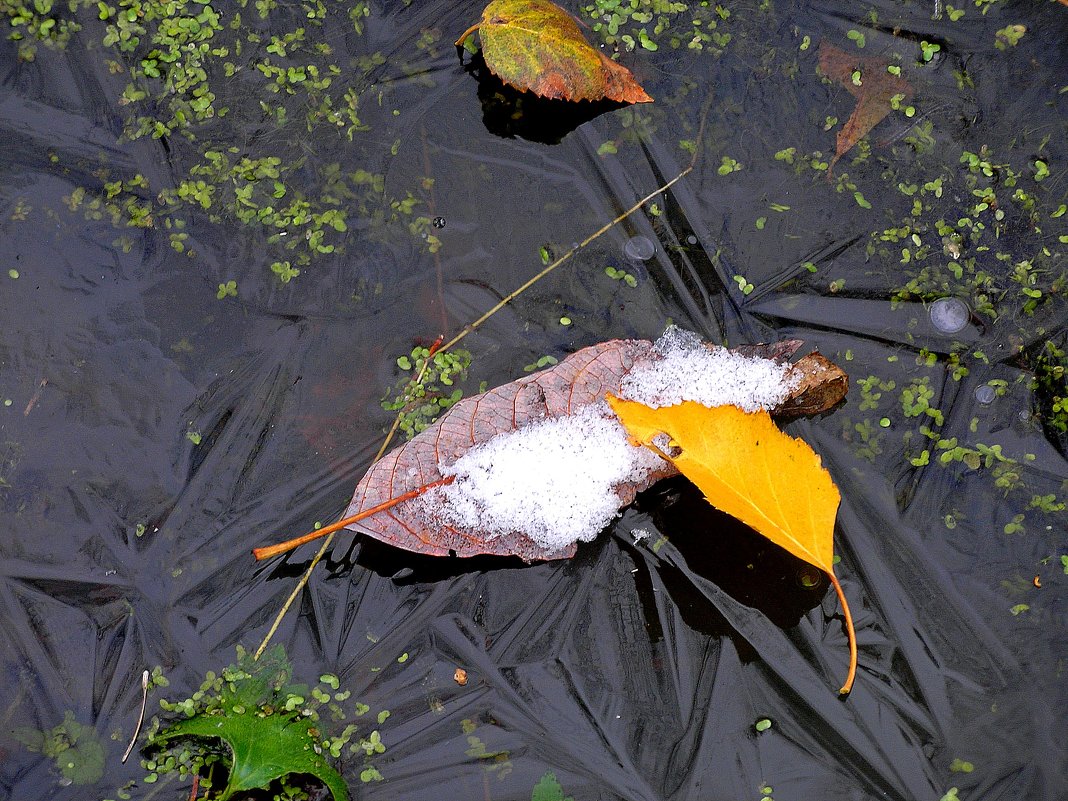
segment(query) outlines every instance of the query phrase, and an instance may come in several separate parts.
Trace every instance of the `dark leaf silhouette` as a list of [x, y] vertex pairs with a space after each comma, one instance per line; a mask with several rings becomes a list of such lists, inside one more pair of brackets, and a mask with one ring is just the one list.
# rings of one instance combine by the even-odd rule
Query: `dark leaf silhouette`
[[[824, 75], [840, 84], [857, 99], [856, 107], [837, 135], [836, 150], [831, 167], [890, 112], [892, 97], [902, 95], [901, 102], [906, 102], [912, 97], [913, 88], [905, 79], [887, 72], [887, 62], [878, 58], [864, 57], [844, 51], [824, 41], [819, 47], [819, 68]], [[855, 70], [858, 74], [859, 84], [854, 81]]]
[[[568, 415], [584, 406], [603, 400], [607, 394], [618, 394], [623, 379], [638, 362], [660, 358], [652, 343], [644, 340], [613, 340], [582, 349], [553, 367], [461, 401], [421, 434], [386, 455], [370, 469], [358, 485], [344, 517], [352, 516], [443, 480], [438, 464], [452, 464], [469, 449], [501, 433], [510, 432], [536, 421]], [[464, 531], [450, 526], [429, 527], [414, 505], [405, 500], [347, 527], [403, 549], [429, 555], [475, 556], [479, 554], [516, 555], [526, 560], [568, 558], [575, 553], [575, 545], [550, 551], [519, 532], [487, 539], [477, 531]], [[821, 413], [836, 405], [846, 394], [845, 374], [815, 353], [801, 360], [791, 369], [801, 377], [797, 389], [771, 414], [788, 417]], [[793, 341], [739, 349], [746, 354], [784, 361], [802, 345]], [[631, 503], [637, 493], [676, 471], [670, 467], [638, 484], [625, 484], [615, 487], [619, 508]]]

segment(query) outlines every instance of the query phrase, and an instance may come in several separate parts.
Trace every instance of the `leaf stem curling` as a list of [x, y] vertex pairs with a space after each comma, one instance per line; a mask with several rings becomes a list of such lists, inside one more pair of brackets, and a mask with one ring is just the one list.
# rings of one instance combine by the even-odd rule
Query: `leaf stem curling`
[[482, 23], [480, 22], [473, 25], [463, 32], [455, 42], [455, 47], [462, 47], [466, 39], [476, 31]]
[[828, 575], [838, 597], [844, 617], [844, 625], [848, 639], [850, 656], [849, 667], [846, 679], [838, 694], [844, 698], [851, 692], [856, 676], [858, 658], [855, 629], [852, 617], [843, 589], [833, 572], [829, 572]]

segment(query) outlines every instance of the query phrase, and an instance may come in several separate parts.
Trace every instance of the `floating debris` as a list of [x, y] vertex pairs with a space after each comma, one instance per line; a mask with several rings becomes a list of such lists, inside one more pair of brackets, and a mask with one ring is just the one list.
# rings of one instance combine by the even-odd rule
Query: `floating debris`
[[655, 255], [656, 250], [656, 246], [652, 239], [646, 236], [638, 235], [628, 239], [624, 245], [623, 249], [623, 253], [626, 258], [631, 261], [642, 262], [649, 260]]
[[956, 333], [962, 330], [967, 326], [970, 315], [968, 307], [964, 302], [957, 298], [941, 298], [931, 305], [929, 312], [932, 323], [936, 329], [943, 333], [950, 334]]
[[986, 384], [984, 384], [976, 388], [974, 392], [974, 396], [977, 402], [983, 406], [987, 406], [993, 403], [996, 397], [996, 393], [994, 388]]

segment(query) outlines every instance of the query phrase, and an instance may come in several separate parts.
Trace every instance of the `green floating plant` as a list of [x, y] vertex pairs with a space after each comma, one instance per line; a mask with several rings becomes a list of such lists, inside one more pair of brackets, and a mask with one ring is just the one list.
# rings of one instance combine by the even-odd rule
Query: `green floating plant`
[[238, 712], [232, 708], [229, 713], [214, 716], [200, 715], [177, 723], [155, 736], [154, 741], [160, 743], [182, 736], [218, 737], [229, 748], [232, 761], [227, 785], [218, 797], [219, 801], [225, 801], [237, 793], [258, 788], [267, 788], [272, 782], [294, 774], [311, 774], [327, 786], [336, 801], [347, 801], [348, 793], [344, 780], [316, 750], [315, 730], [312, 721], [283, 713], [264, 715], [254, 708]]
[[95, 729], [77, 722], [72, 711], [67, 710], [63, 722], [51, 729], [39, 730], [29, 727], [20, 727], [14, 731], [14, 736], [29, 750], [53, 759], [56, 767], [66, 783], [78, 785], [93, 784], [102, 778], [104, 770], [105, 752]]
[[464, 394], [463, 390], [455, 385], [466, 380], [472, 357], [469, 351], [462, 349], [433, 353], [429, 347], [416, 346], [409, 355], [403, 355], [395, 361], [401, 370], [409, 371], [410, 376], [397, 384], [390, 395], [380, 403], [385, 411], [396, 411], [400, 413], [398, 428], [409, 439], [430, 426], [441, 414], [461, 400]]
[[569, 796], [565, 797], [563, 793], [563, 789], [553, 772], [549, 771], [544, 774], [535, 785], [532, 791], [531, 801], [574, 801], [573, 797]]
[[[323, 675], [316, 687], [290, 683], [292, 668], [281, 645], [274, 647], [257, 660], [239, 648], [237, 662], [217, 674], [209, 673], [198, 691], [189, 698], [176, 702], [160, 701], [161, 707], [175, 717], [150, 734], [142, 765], [149, 771], [142, 781], [150, 785], [169, 773], [200, 776], [200, 787], [213, 789], [215, 801], [225, 801], [247, 791], [281, 786], [287, 798], [307, 797], [302, 788], [291, 783], [291, 777], [310, 776], [322, 783], [336, 801], [348, 801], [349, 793], [343, 777], [328, 763], [328, 757], [339, 758], [343, 751], [365, 760], [386, 750], [378, 730], [352, 743], [358, 725], [350, 723], [335, 737], [324, 733], [323, 711], [331, 721], [344, 722], [349, 715], [341, 704], [349, 699], [350, 691], [339, 691], [339, 680], [334, 675]], [[362, 781], [381, 781], [382, 775], [368, 762], [360, 775]], [[358, 717], [370, 710], [366, 705], [356, 703], [352, 715]], [[225, 768], [225, 785], [216, 789], [220, 768]], [[379, 714], [379, 723], [389, 714]]]

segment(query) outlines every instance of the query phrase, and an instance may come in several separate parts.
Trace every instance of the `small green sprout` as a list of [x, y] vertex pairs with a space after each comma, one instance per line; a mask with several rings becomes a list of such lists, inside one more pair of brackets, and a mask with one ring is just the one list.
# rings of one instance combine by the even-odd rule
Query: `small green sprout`
[[[1021, 534], [1025, 532], [1025, 526], [1023, 525], [1024, 515], [1022, 514], [1016, 514], [1013, 519], [1004, 525], [1003, 529], [1004, 533], [1009, 535], [1016, 534]], [[1019, 612], [1014, 612], [1014, 614], [1019, 614]]]
[[226, 282], [218, 284], [217, 299], [222, 300], [229, 296], [232, 297], [237, 297], [237, 284], [235, 280], [230, 280]]
[[554, 356], [546, 355], [541, 357], [534, 362], [523, 367], [524, 372], [531, 372], [558, 364], [558, 361]]
[[1027, 31], [1026, 26], [1019, 24], [1011, 24], [997, 31], [995, 35], [995, 46], [1000, 50], [1004, 51], [1011, 47], [1015, 47], [1019, 42]]
[[717, 169], [717, 173], [722, 176], [728, 175], [734, 172], [740, 171], [744, 167], [738, 161], [728, 156], [723, 156], [720, 165]]
[[757, 732], [764, 732], [772, 728], [772, 721], [767, 718], [761, 718], [755, 722], [754, 727]]
[[277, 261], [272, 264], [270, 270], [275, 273], [283, 284], [288, 283], [294, 278], [300, 275], [300, 270], [292, 267], [290, 261]]
[[609, 266], [605, 268], [605, 274], [615, 280], [621, 280], [631, 288], [635, 288], [638, 282], [635, 276], [624, 270]]
[[742, 275], [734, 275], [733, 280], [738, 286], [743, 295], [749, 295], [756, 287]]

